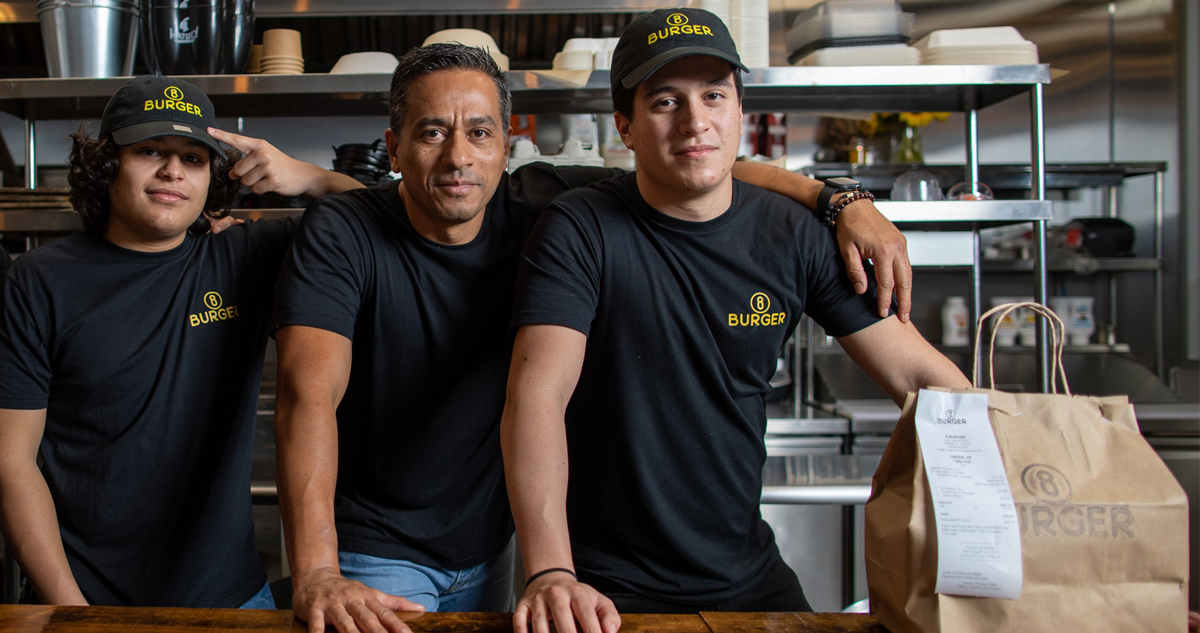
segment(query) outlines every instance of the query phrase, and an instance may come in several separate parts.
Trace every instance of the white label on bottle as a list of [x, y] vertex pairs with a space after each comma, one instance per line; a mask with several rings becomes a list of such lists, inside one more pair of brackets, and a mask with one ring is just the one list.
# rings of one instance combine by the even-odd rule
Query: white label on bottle
[[920, 390], [918, 398], [915, 423], [934, 506], [938, 546], [938, 574], [935, 592], [944, 594], [1015, 599], [1021, 594], [1023, 572], [1018, 518], [1003, 463], [987, 413], [987, 396], [983, 394], [953, 393]]

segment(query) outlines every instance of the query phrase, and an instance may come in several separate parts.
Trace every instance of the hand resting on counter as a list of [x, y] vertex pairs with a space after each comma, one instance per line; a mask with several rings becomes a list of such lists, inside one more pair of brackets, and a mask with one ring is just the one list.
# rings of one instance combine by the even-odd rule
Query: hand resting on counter
[[424, 612], [424, 607], [417, 603], [373, 589], [360, 582], [345, 578], [332, 568], [316, 568], [293, 579], [293, 611], [297, 617], [307, 622], [309, 633], [321, 633], [331, 624], [341, 633], [411, 633], [411, 629], [395, 615], [395, 611]]
[[558, 633], [616, 633], [621, 624], [621, 619], [613, 602], [589, 585], [579, 582], [567, 573], [552, 573], [537, 578], [527, 587], [525, 595], [518, 603], [513, 616], [514, 633], [549, 633], [551, 621]]

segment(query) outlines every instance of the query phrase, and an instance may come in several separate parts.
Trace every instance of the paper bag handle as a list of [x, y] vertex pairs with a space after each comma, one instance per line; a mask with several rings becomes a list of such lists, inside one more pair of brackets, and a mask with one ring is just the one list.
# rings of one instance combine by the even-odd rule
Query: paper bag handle
[[[1038, 303], [1030, 302], [1018, 302], [999, 305], [982, 314], [977, 321], [976, 328], [972, 377], [978, 376], [978, 368], [981, 332], [988, 317], [999, 312], [998, 323], [1015, 310], [1022, 308], [1027, 309], [1047, 319], [1050, 323], [1052, 355], [1050, 382], [1051, 393], [1057, 394], [1056, 375], [1060, 375], [1065, 394], [1071, 394], [1062, 360], [1065, 343], [1065, 324], [1052, 310]], [[989, 349], [988, 370], [991, 389], [995, 389], [994, 368], [994, 357], [997, 328], [993, 328]]]

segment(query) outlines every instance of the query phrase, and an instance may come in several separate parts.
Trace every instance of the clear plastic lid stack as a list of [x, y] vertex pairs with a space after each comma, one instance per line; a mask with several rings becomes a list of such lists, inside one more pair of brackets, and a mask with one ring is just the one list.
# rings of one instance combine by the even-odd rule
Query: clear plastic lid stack
[[795, 63], [814, 51], [827, 48], [897, 44], [906, 44], [911, 40], [915, 15], [903, 12], [897, 0], [825, 0], [798, 15], [786, 35], [786, 41], [789, 53], [789, 63]]

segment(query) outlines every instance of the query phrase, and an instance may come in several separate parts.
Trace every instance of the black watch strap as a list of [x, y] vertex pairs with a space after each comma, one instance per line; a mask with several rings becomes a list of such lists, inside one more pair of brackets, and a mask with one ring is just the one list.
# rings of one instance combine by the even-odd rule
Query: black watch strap
[[830, 211], [830, 202], [833, 196], [839, 193], [851, 191], [856, 191], [861, 189], [861, 183], [855, 180], [847, 178], [836, 177], [827, 179], [818, 197], [816, 211], [819, 215], [823, 216]]

